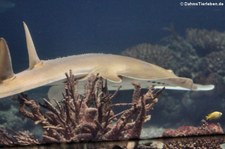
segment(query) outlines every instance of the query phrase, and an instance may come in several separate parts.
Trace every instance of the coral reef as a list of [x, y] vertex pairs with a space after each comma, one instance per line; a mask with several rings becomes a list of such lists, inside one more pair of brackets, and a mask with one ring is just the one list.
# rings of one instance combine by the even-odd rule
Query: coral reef
[[195, 48], [198, 55], [203, 56], [204, 56], [212, 52], [213, 51], [218, 51], [225, 50], [225, 32], [219, 32], [215, 30], [209, 31], [205, 29], [198, 29], [190, 28], [186, 30], [186, 40]]
[[215, 85], [215, 89], [212, 91], [207, 93], [209, 99], [209, 97], [210, 97], [214, 99], [220, 99], [225, 97], [224, 91], [225, 89], [225, 77], [224, 79], [225, 73], [225, 50], [221, 50], [223, 51], [217, 51], [209, 53], [209, 54], [202, 58], [198, 66], [199, 70], [201, 68], [205, 68], [197, 72], [194, 78], [194, 81], [201, 83], [206, 83], [213, 84]]
[[10, 100], [10, 98], [5, 98], [7, 99], [1, 99], [0, 102], [0, 110], [1, 108], [0, 117], [0, 127], [4, 128], [8, 128], [14, 130], [22, 130], [24, 126], [26, 126], [30, 124], [29, 121], [22, 119], [24, 118], [19, 117], [18, 112], [18, 103], [13, 101], [14, 100]]
[[[68, 74], [65, 89], [64, 99], [59, 101], [43, 99], [40, 104], [29, 95], [29, 97], [23, 94], [19, 97], [20, 104], [19, 108], [20, 112], [18, 115], [16, 104], [7, 103], [9, 100], [0, 104], [1, 109], [6, 110], [0, 113], [1, 127], [19, 131], [20, 132], [16, 132], [0, 129], [1, 145], [36, 144], [50, 142], [64, 142], [89, 140], [93, 141], [106, 140], [115, 140], [139, 138], [143, 124], [150, 118], [149, 112], [158, 100], [149, 95], [156, 97], [156, 91], [151, 89], [144, 95], [140, 93], [140, 85], [134, 83], [134, 92], [132, 102], [124, 103], [113, 103], [112, 99], [116, 96], [118, 91], [114, 93], [107, 91], [107, 82], [99, 76], [92, 76], [88, 82], [84, 94], [79, 94], [76, 88], [78, 82], [73, 80], [73, 74]], [[224, 93], [225, 87], [225, 70], [224, 65], [225, 61], [225, 34], [217, 31], [210, 31], [203, 29], [186, 29], [186, 37], [182, 37], [173, 31], [172, 35], [164, 39], [163, 45], [152, 44], [148, 43], [140, 44], [127, 49], [122, 52], [123, 55], [134, 57], [156, 64], [168, 69], [172, 69], [177, 75], [193, 78], [194, 81], [203, 84], [215, 84], [215, 90], [207, 92], [186, 92], [166, 91], [157, 104], [157, 110], [151, 111], [151, 115], [158, 115], [151, 119], [151, 126], [164, 127], [168, 128], [173, 127], [179, 127], [175, 130], [169, 129], [163, 133], [168, 136], [177, 136], [211, 134], [224, 132], [219, 124], [206, 123], [198, 127], [190, 126], [198, 124], [205, 115], [213, 110], [220, 110], [224, 113], [225, 102], [224, 101], [225, 97]], [[42, 138], [37, 139], [30, 133], [21, 131], [21, 127], [26, 128], [31, 122], [42, 128], [43, 134]], [[185, 140], [178, 143], [172, 142], [172, 146], [177, 147]], [[116, 109], [124, 109], [115, 113]], [[202, 105], [204, 99], [204, 107]], [[11, 112], [8, 112], [9, 108]]]
[[203, 137], [197, 138], [199, 137], [187, 138], [183, 138], [171, 139], [163, 140], [164, 145], [163, 148], [164, 149], [179, 149], [183, 148], [192, 149], [211, 149], [221, 149], [220, 144], [224, 143], [225, 142], [225, 138], [220, 136], [214, 136], [212, 137]]
[[7, 109], [3, 109], [0, 113], [0, 127], [7, 127], [11, 129], [20, 130], [21, 130], [21, 126], [22, 128], [24, 123], [26, 126], [27, 122], [28, 121], [24, 121], [21, 117], [16, 116], [14, 116], [18, 114], [18, 109], [13, 105], [12, 105], [6, 110]]
[[221, 51], [215, 52], [213, 52], [209, 54], [205, 57], [202, 60], [199, 66], [200, 67], [207, 68], [204, 71], [206, 74], [215, 73], [219, 75], [224, 76], [225, 74], [225, 58], [224, 60], [225, 54], [225, 50]]
[[162, 136], [165, 137], [180, 137], [195, 136], [208, 135], [223, 134], [224, 132], [220, 124], [208, 123], [205, 121], [203, 121], [202, 125], [198, 127], [190, 126], [181, 126], [178, 128], [174, 130], [175, 129], [167, 129], [163, 132]]
[[189, 72], [193, 72], [196, 68], [189, 62], [192, 61], [199, 62], [198, 58], [193, 49], [189, 48], [192, 47], [187, 44], [189, 43], [183, 42], [180, 38], [175, 41], [175, 40], [168, 39], [169, 44], [168, 44], [164, 46], [160, 45], [154, 45], [146, 43], [140, 44], [136, 46], [134, 46], [130, 48], [125, 49], [121, 54], [127, 56], [133, 57], [144, 60], [151, 63], [158, 65], [167, 69], [171, 69], [178, 75], [180, 75], [188, 77], [192, 77], [192, 74]]
[[[118, 149], [165, 149], [212, 149], [219, 149], [224, 148], [225, 137], [222, 135], [213, 135], [215, 136], [210, 136], [192, 137], [188, 137], [168, 138], [159, 138], [146, 140], [132, 141], [112, 142], [108, 142], [104, 144], [104, 148], [102, 145], [102, 143], [96, 144], [96, 146], [90, 144], [86, 144], [87, 147], [91, 146], [91, 148], [99, 148]], [[71, 145], [70, 147], [75, 147], [75, 145]], [[81, 145], [79, 148], [83, 148]]]
[[[43, 99], [43, 103], [39, 103], [22, 93], [18, 98], [20, 103], [19, 110], [22, 115], [32, 120], [37, 125], [41, 126], [43, 133], [42, 139], [40, 140], [35, 139], [31, 134], [23, 132], [16, 133], [12, 136], [3, 130], [0, 136], [6, 139], [1, 142], [1, 145], [14, 145], [16, 144], [21, 145], [45, 143], [55, 143], [70, 142], [89, 141], [116, 140], [139, 139], [143, 124], [151, 118], [149, 112], [158, 101], [157, 96], [164, 90], [154, 90], [154, 88], [150, 88], [145, 94], [141, 94], [141, 86], [137, 83], [133, 82], [134, 90], [131, 103], [113, 103], [112, 99], [116, 96], [119, 89], [113, 94], [107, 90], [107, 81], [103, 80], [103, 78], [99, 76], [91, 76], [88, 80], [84, 94], [80, 95], [76, 89], [77, 83], [78, 83], [70, 70], [70, 73], [66, 75], [67, 80], [65, 84], [65, 93], [62, 101], [55, 101], [56, 107], [48, 99]], [[118, 106], [126, 106], [128, 108], [118, 113], [114, 113], [113, 108]]]
[[[188, 124], [189, 125], [198, 124], [205, 114], [215, 109], [224, 109], [225, 105], [224, 102], [225, 94], [224, 96], [225, 84], [225, 67], [224, 69], [225, 59], [225, 33], [217, 31], [209, 31], [205, 29], [187, 29], [185, 37], [180, 36], [176, 31], [173, 26], [166, 29], [171, 33], [167, 37], [163, 38], [161, 44], [155, 45], [150, 43], [140, 44], [126, 49], [121, 53], [124, 55], [139, 58], [158, 65], [168, 69], [172, 69], [179, 76], [192, 78], [196, 82], [202, 84], [214, 84], [216, 89], [206, 92], [184, 92], [166, 91], [162, 97], [161, 95], [160, 101], [157, 105], [157, 108], [161, 111], [156, 114], [161, 119], [152, 119], [151, 123], [155, 125], [159, 125], [162, 127], [175, 127]], [[204, 100], [204, 106], [202, 106], [202, 100]], [[193, 114], [194, 112], [195, 116], [189, 116]]]
[[195, 66], [196, 64], [195, 74], [193, 77], [195, 82], [204, 83], [210, 83], [215, 84], [216, 87], [214, 91], [209, 93], [208, 95], [210, 94], [212, 95], [208, 97], [219, 98], [223, 98], [224, 96], [223, 92], [225, 88], [225, 82], [224, 78], [225, 72], [224, 73], [225, 45], [225, 33], [223, 32], [219, 32], [215, 30], [209, 31], [205, 29], [195, 29], [191, 28], [186, 30], [186, 36], [185, 40], [190, 43], [195, 50], [199, 57], [199, 63], [194, 63]]
[[126, 55], [127, 56], [133, 57], [147, 61], [151, 63], [156, 64], [163, 67], [167, 68], [171, 68], [178, 59], [175, 52], [174, 52], [167, 47], [166, 46], [147, 44], [149, 43], [143, 43], [130, 48], [125, 49], [122, 53], [122, 55]]
[[200, 64], [199, 67], [205, 68], [204, 72], [209, 74], [210, 73], [217, 73], [219, 75], [224, 76], [225, 74], [225, 65], [224, 67], [225, 61], [225, 50], [222, 51], [212, 52], [206, 56], [202, 59]]

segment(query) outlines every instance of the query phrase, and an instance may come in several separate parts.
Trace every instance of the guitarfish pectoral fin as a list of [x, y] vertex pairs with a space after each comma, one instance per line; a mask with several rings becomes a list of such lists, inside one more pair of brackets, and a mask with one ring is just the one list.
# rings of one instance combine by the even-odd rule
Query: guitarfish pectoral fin
[[122, 81], [122, 80], [117, 74], [117, 73], [112, 70], [105, 69], [105, 68], [98, 67], [96, 68], [89, 73], [89, 74], [80, 80], [84, 81], [82, 80], [86, 80], [92, 75], [97, 75], [97, 74], [103, 78], [111, 82], [116, 83], [121, 83]]
[[120, 77], [116, 74], [112, 73], [107, 73], [103, 74], [105, 73], [100, 73], [100, 77], [101, 76], [105, 79], [111, 82], [116, 83], [121, 83], [122, 81]]
[[[91, 75], [95, 75], [98, 74], [103, 78], [109, 81], [109, 84], [117, 84], [122, 82], [122, 80], [117, 74], [106, 71], [99, 71], [102, 70], [104, 69], [98, 69], [98, 71], [96, 70], [95, 70], [91, 72], [87, 75], [80, 76], [76, 79], [78, 79], [78, 83], [77, 90], [79, 93], [84, 93], [85, 88], [84, 87], [87, 82], [86, 81]], [[48, 98], [51, 99], [63, 99], [62, 94], [64, 91], [64, 83], [62, 79], [61, 81], [50, 84], [52, 85], [49, 89], [48, 94]], [[112, 90], [115, 90], [119, 87], [113, 87]]]

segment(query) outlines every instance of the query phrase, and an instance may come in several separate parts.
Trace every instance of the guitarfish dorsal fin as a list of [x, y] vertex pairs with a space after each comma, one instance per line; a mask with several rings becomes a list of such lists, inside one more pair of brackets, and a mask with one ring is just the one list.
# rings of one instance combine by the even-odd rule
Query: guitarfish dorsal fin
[[25, 32], [26, 41], [28, 53], [29, 59], [29, 69], [33, 69], [35, 66], [36, 65], [41, 63], [41, 61], [38, 56], [33, 42], [30, 32], [25, 22], [23, 22], [23, 24]]
[[2, 82], [4, 80], [12, 78], [14, 75], [13, 69], [12, 66], [11, 58], [8, 46], [4, 38], [0, 38], [0, 82]]

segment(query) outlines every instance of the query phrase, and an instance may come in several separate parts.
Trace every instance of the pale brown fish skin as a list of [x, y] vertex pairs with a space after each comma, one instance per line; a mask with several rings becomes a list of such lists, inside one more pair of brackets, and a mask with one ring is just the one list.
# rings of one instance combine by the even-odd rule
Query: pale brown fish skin
[[76, 77], [84, 80], [91, 74], [98, 74], [109, 81], [116, 84], [122, 83], [125, 78], [151, 84], [151, 83], [147, 81], [155, 81], [160, 82], [162, 86], [175, 87], [192, 90], [210, 90], [215, 87], [212, 85], [203, 86], [203, 85], [194, 84], [191, 79], [179, 77], [174, 74], [171, 70], [167, 70], [163, 68], [156, 65], [152, 64], [133, 58], [124, 56], [109, 54], [89, 54], [77, 55], [53, 59], [51, 60], [40, 60], [37, 54], [28, 28], [24, 22], [25, 32], [28, 50], [29, 60], [29, 68], [19, 73], [15, 74], [14, 73], [11, 66], [11, 59], [7, 44], [3, 38], [0, 39], [0, 58], [6, 55], [6, 58], [3, 60], [0, 59], [0, 66], [7, 66], [7, 68], [0, 67], [0, 98], [2, 98], [13, 95], [36, 88], [54, 83], [60, 81], [64, 80], [65, 76], [65, 72], [72, 70]]

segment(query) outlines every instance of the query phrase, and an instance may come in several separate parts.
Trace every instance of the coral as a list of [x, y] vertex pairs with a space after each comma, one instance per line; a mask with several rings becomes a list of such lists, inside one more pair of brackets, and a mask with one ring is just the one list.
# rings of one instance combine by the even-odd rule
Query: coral
[[8, 133], [5, 129], [1, 128], [0, 131], [0, 146], [6, 146], [23, 145], [31, 145], [38, 144], [40, 143], [37, 138], [36, 140], [34, 137], [31, 133], [27, 131], [23, 131], [23, 132], [21, 131], [17, 132], [9, 131], [12, 133]]
[[183, 138], [171, 139], [163, 140], [164, 145], [163, 148], [164, 149], [178, 149], [182, 148], [195, 149], [201, 149], [205, 148], [210, 149], [221, 149], [220, 144], [224, 143], [225, 141], [224, 137], [216, 136], [214, 137], [203, 137]]
[[224, 94], [225, 86], [225, 77], [224, 79], [225, 73], [225, 50], [221, 50], [223, 51], [212, 52], [206, 56], [202, 58], [200, 64], [199, 62], [198, 68], [205, 68], [200, 70], [196, 75], [194, 79], [194, 81], [201, 83], [210, 84], [214, 84], [215, 86], [215, 88], [213, 92], [208, 92], [208, 94], [211, 93], [211, 97], [215, 98], [216, 97], [221, 98], [225, 96]]
[[[196, 60], [196, 55], [190, 45], [183, 41], [185, 40], [177, 36], [172, 38], [172, 36], [166, 39], [167, 44], [166, 46], [147, 44], [140, 44], [136, 46], [127, 49], [122, 52], [122, 54], [128, 56], [138, 58], [163, 67], [168, 69], [172, 69], [176, 74], [184, 77], [188, 77], [192, 78], [192, 73], [196, 65], [191, 62], [195, 62], [198, 63], [198, 60]], [[183, 119], [185, 118], [179, 114], [184, 111], [182, 106], [181, 106], [180, 102], [184, 94], [182, 91], [180, 94], [177, 92], [175, 93], [171, 91], [166, 91], [161, 97], [160, 101], [157, 105], [157, 108], [160, 109], [160, 112], [156, 111], [153, 111], [154, 115], [156, 114], [161, 119], [152, 119], [152, 121], [155, 125], [159, 125], [163, 127], [170, 123], [176, 122], [180, 122], [181, 117]], [[177, 123], [172, 125], [179, 125]]]
[[219, 75], [224, 76], [225, 74], [225, 50], [222, 51], [212, 52], [206, 56], [202, 59], [200, 64], [199, 67], [201, 68], [205, 68], [204, 71], [204, 72], [208, 74], [211, 73], [217, 73]]
[[14, 130], [22, 130], [24, 126], [28, 126], [30, 124], [28, 120], [26, 120], [22, 119], [19, 115], [18, 107], [18, 103], [12, 100], [10, 99], [12, 98], [7, 98], [5, 99], [1, 99], [0, 102], [0, 110], [1, 108], [0, 117], [0, 127], [5, 128], [11, 129]]
[[[123, 51], [122, 54], [133, 57], [139, 58], [144, 60], [161, 66], [167, 69], [172, 69], [176, 75], [191, 78], [198, 84], [215, 84], [215, 90], [204, 92], [185, 92], [168, 91], [161, 97], [160, 101], [157, 105], [157, 108], [161, 111], [156, 114], [161, 119], [152, 119], [151, 124], [158, 125], [165, 127], [176, 127], [182, 125], [191, 123], [196, 125], [202, 117], [206, 114], [206, 111], [210, 112], [213, 109], [224, 109], [224, 103], [225, 77], [225, 69], [224, 65], [225, 61], [225, 51], [224, 47], [225, 43], [225, 33], [223, 32], [212, 31], [197, 29], [187, 29], [186, 33], [186, 37], [182, 37], [176, 32], [173, 26], [167, 29], [170, 33], [169, 37], [163, 38], [161, 45], [154, 45], [147, 43], [134, 46]], [[204, 106], [202, 106], [202, 100], [204, 100]], [[153, 115], [157, 113], [154, 110]], [[194, 114], [196, 116], [189, 116]]]
[[195, 48], [198, 55], [203, 56], [204, 56], [212, 52], [213, 51], [218, 51], [225, 50], [225, 32], [219, 32], [215, 30], [209, 31], [205, 29], [198, 29], [190, 28], [186, 30], [186, 40]]
[[122, 53], [122, 55], [124, 55], [128, 56], [133, 57], [147, 61], [151, 63], [156, 64], [162, 67], [169, 68], [172, 66], [174, 61], [178, 60], [176, 53], [175, 53], [171, 50], [165, 46], [148, 44], [147, 43], [143, 43], [130, 48], [125, 49]]
[[168, 44], [164, 46], [160, 45], [155, 45], [144, 43], [146, 44], [140, 44], [136, 46], [129, 48], [125, 49], [121, 54], [124, 55], [137, 58], [160, 66], [167, 69], [171, 69], [178, 75], [180, 75], [188, 77], [192, 77], [190, 73], [189, 73], [191, 69], [193, 71], [195, 68], [196, 70], [195, 65], [191, 64], [190, 61], [192, 62], [199, 63], [198, 58], [191, 46], [183, 40], [179, 38], [179, 40], [177, 39], [178, 40], [167, 39]]
[[1, 146], [5, 145], [9, 145], [7, 146], [12, 145], [14, 144], [12, 143], [16, 142], [13, 140], [15, 140], [12, 135], [8, 134], [8, 132], [6, 132], [6, 129], [5, 131], [2, 127], [0, 130], [0, 142]]
[[221, 126], [219, 125], [221, 124], [208, 123], [204, 121], [201, 126], [197, 127], [191, 126], [181, 126], [178, 128], [174, 130], [175, 129], [167, 129], [164, 131], [162, 136], [165, 137], [180, 137], [193, 136], [204, 135], [208, 135], [223, 134], [224, 132]]
[[[133, 82], [134, 90], [131, 103], [112, 103], [112, 99], [117, 95], [118, 90], [112, 94], [107, 89], [107, 81], [99, 76], [91, 76], [88, 80], [84, 94], [80, 95], [76, 89], [77, 83], [78, 83], [70, 70], [70, 74], [66, 74], [67, 81], [65, 83], [65, 94], [63, 94], [63, 101], [58, 101], [54, 100], [56, 106], [47, 99], [43, 99], [43, 103], [39, 103], [22, 93], [18, 98], [20, 103], [19, 110], [22, 115], [31, 120], [37, 125], [41, 126], [43, 133], [42, 139], [37, 141], [29, 134], [23, 132], [17, 133], [8, 140], [17, 139], [18, 144], [25, 145], [29, 144], [72, 142], [87, 141], [116, 140], [138, 139], [140, 136], [143, 124], [150, 119], [149, 111], [151, 111], [153, 107], [158, 101], [157, 96], [164, 90], [154, 90], [154, 88], [150, 88], [145, 94], [141, 95], [141, 86], [137, 83]], [[126, 106], [128, 108], [116, 114], [113, 109], [118, 106]], [[1, 138], [5, 135], [11, 136], [6, 133], [2, 133]], [[2, 141], [3, 146], [5, 141]], [[9, 143], [5, 145], [11, 144]]]
[[28, 122], [23, 120], [19, 117], [16, 117], [14, 116], [18, 114], [18, 109], [14, 106], [13, 105], [7, 110], [1, 111], [0, 114], [0, 122], [1, 122], [0, 126], [2, 127], [6, 127], [11, 129], [15, 129], [17, 130], [21, 129], [21, 125], [22, 126], [21, 124], [26, 124]]

